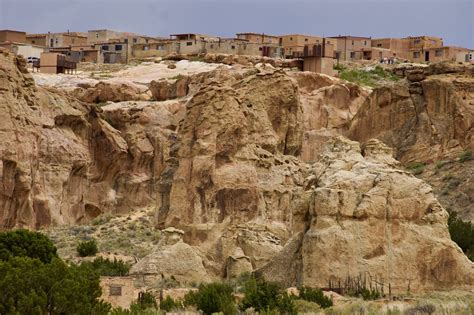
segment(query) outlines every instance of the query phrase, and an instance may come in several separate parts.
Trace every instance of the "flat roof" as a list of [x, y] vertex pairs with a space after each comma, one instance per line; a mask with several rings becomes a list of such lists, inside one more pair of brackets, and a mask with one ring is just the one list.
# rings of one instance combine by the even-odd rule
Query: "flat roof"
[[19, 33], [23, 33], [27, 34], [25, 33], [27, 32], [14, 30], [8, 29], [3, 29], [1, 30], [0, 31], [1, 32], [14, 32]]
[[274, 35], [270, 35], [263, 33], [248, 32], [245, 32], [241, 33], [236, 33], [237, 37], [239, 35], [254, 35], [270, 37], [278, 38], [279, 37]]
[[344, 36], [339, 35], [337, 36], [331, 36], [327, 38], [344, 39], [342, 38], [351, 39], [371, 39], [371, 37], [355, 36], [348, 35], [344, 35]]
[[312, 37], [324, 38], [323, 37], [323, 36], [316, 35], [312, 35], [298, 34], [285, 34], [283, 35], [279, 35], [278, 37], [294, 36]]

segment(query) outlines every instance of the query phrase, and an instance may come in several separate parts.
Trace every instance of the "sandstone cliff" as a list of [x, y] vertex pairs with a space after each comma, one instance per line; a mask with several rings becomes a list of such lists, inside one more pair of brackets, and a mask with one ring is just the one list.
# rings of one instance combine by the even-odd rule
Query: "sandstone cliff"
[[[441, 289], [473, 285], [474, 266], [450, 239], [446, 227], [447, 213], [434, 197], [430, 186], [399, 168], [390, 148], [371, 137], [377, 137], [394, 146], [399, 157], [414, 155], [419, 145], [405, 146], [395, 130], [415, 124], [408, 114], [415, 105], [409, 89], [377, 91], [366, 99], [369, 91], [325, 76], [304, 73], [291, 74], [266, 64], [234, 69], [223, 68], [170, 82], [156, 82], [150, 85], [151, 92], [161, 101], [123, 101], [100, 106], [83, 103], [59, 91], [36, 87], [19, 59], [4, 53], [0, 57], [1, 154], [0, 221], [3, 227], [78, 224], [89, 221], [102, 213], [127, 213], [133, 208], [156, 207], [156, 226], [180, 237], [164, 237], [155, 250], [134, 267], [134, 274], [146, 274], [151, 281], [159, 281], [159, 275], [178, 276], [181, 281], [233, 277], [244, 271], [256, 271], [268, 278], [290, 285], [303, 284], [326, 287], [329, 281], [366, 273], [383, 280], [395, 291]], [[451, 140], [461, 147], [470, 140], [461, 114], [460, 131], [438, 127], [440, 148], [451, 148]], [[380, 127], [367, 130], [362, 126], [377, 126], [382, 117], [403, 117], [386, 132]], [[447, 108], [460, 107], [464, 100], [456, 96], [465, 89], [459, 87], [453, 100], [442, 104]], [[342, 132], [363, 140], [364, 146], [339, 136]], [[173, 270], [170, 260], [180, 260], [179, 270]], [[426, 89], [432, 91], [427, 78]], [[401, 111], [386, 110], [392, 106]]]

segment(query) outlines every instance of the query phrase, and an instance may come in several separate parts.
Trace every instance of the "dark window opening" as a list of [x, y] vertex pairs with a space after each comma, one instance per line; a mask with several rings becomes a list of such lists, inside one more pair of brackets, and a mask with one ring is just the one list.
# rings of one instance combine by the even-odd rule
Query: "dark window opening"
[[122, 45], [115, 45], [115, 50], [117, 51], [121, 51], [122, 49]]
[[109, 289], [109, 296], [121, 296], [122, 294], [122, 287], [120, 286], [110, 286]]
[[193, 44], [193, 42], [187, 42], [186, 45], [188, 46], [192, 46]]

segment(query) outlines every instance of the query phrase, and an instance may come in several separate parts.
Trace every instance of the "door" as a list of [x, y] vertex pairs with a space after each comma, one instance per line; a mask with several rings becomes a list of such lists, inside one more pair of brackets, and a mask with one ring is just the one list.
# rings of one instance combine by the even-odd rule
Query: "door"
[[425, 61], [428, 62], [429, 60], [429, 51], [426, 51], [425, 54]]

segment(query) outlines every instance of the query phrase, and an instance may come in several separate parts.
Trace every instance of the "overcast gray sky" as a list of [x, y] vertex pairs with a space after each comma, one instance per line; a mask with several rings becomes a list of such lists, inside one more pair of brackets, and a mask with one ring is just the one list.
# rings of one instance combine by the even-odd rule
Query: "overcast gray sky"
[[35, 32], [85, 31], [89, 29], [107, 28], [140, 33], [155, 36], [167, 36], [171, 33], [192, 32], [210, 34], [231, 38], [237, 32], [261, 32], [278, 35], [288, 33], [300, 33], [327, 36], [351, 34], [349, 35], [380, 37], [399, 37], [413, 35], [430, 35], [443, 37], [446, 45], [455, 45], [474, 48], [474, 0], [288, 0], [100, 0], [0, 0], [0, 29], [7, 28]]

